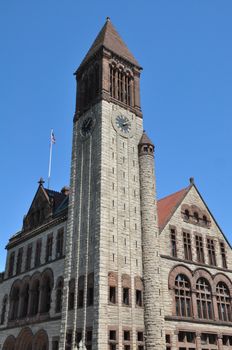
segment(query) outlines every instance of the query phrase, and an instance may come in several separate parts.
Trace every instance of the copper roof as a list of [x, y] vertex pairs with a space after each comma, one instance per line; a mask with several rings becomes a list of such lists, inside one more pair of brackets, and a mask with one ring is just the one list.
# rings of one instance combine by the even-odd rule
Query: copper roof
[[164, 227], [175, 211], [184, 198], [191, 186], [188, 186], [188, 187], [181, 190], [177, 192], [159, 200], [158, 200], [157, 204], [158, 216], [158, 221], [160, 230], [164, 228]]
[[84, 65], [101, 47], [103, 47], [114, 53], [135, 65], [139, 67], [140, 67], [139, 63], [137, 61], [129, 50], [116, 30], [112, 24], [109, 18], [107, 18], [106, 22], [93, 43], [91, 47], [87, 53], [80, 66]]

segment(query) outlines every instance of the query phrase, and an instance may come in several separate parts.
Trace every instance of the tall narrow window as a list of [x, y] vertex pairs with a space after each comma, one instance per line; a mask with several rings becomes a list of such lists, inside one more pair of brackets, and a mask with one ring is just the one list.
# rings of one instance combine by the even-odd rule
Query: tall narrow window
[[26, 259], [25, 265], [25, 269], [26, 271], [30, 270], [31, 266], [32, 250], [32, 244], [29, 244], [27, 248]]
[[22, 265], [23, 251], [23, 247], [19, 248], [17, 257], [16, 270], [16, 274], [20, 274], [22, 269]]
[[227, 268], [227, 264], [226, 253], [225, 246], [224, 242], [220, 242], [220, 249], [221, 253], [222, 263], [223, 268]]
[[69, 292], [68, 307], [69, 310], [73, 310], [74, 309], [74, 305], [75, 291], [75, 279], [71, 279], [69, 283]]
[[196, 250], [197, 260], [199, 263], [203, 263], [205, 262], [204, 260], [204, 256], [203, 241], [202, 236], [198, 235], [195, 236]]
[[173, 257], [177, 257], [177, 246], [176, 237], [176, 233], [175, 229], [171, 229], [170, 235], [171, 241], [171, 254]]
[[84, 276], [80, 276], [78, 280], [78, 307], [81, 308], [83, 307], [84, 301], [84, 282], [85, 278]]
[[41, 264], [41, 254], [42, 244], [42, 240], [40, 239], [38, 239], [36, 243], [35, 258], [34, 264], [36, 268], [37, 267]]
[[178, 316], [187, 317], [191, 317], [192, 313], [191, 298], [191, 293], [190, 284], [186, 276], [182, 274], [180, 274], [176, 277], [175, 284], [175, 295], [176, 311], [176, 315]]
[[117, 274], [114, 272], [109, 272], [108, 275], [108, 282], [109, 290], [108, 288], [109, 298], [109, 303], [116, 304], [117, 302], [117, 282], [118, 284]]
[[215, 249], [214, 240], [208, 238], [207, 241], [207, 247], [208, 251], [209, 263], [211, 265], [216, 266], [216, 256]]
[[1, 321], [0, 323], [2, 326], [5, 322], [6, 314], [7, 300], [7, 296], [5, 296], [3, 300], [1, 314]]
[[197, 294], [196, 292], [197, 305], [198, 317], [202, 319], [213, 319], [212, 297], [212, 294], [210, 285], [208, 281], [204, 278], [199, 278], [196, 284]]
[[15, 253], [16, 252], [12, 252], [10, 255], [9, 262], [8, 273], [8, 277], [11, 277], [13, 275], [14, 269]]
[[63, 256], [63, 243], [64, 233], [64, 229], [62, 228], [60, 229], [59, 229], [57, 234], [56, 241], [56, 257], [58, 258], [62, 256]]
[[87, 292], [87, 304], [88, 306], [92, 306], [94, 302], [94, 275], [95, 274], [91, 273], [88, 275]]
[[46, 260], [45, 258], [46, 262], [53, 260], [52, 259], [52, 255], [53, 239], [53, 235], [52, 233], [47, 236], [46, 252]]
[[55, 309], [56, 313], [60, 313], [62, 309], [62, 304], [63, 288], [63, 278], [59, 278], [58, 283], [57, 281], [56, 294], [56, 305]]
[[187, 260], [192, 260], [192, 256], [191, 243], [191, 238], [190, 233], [184, 232], [183, 233], [183, 237], [184, 253], [184, 258]]
[[218, 310], [218, 315], [220, 320], [225, 321], [230, 321], [232, 320], [231, 311], [231, 299], [229, 290], [225, 283], [221, 282], [220, 281], [217, 285], [216, 290], [217, 306]]

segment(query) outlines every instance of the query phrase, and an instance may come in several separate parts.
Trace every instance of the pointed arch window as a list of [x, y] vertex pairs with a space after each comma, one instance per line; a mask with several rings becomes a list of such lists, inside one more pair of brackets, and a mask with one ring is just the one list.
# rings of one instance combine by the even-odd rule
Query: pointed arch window
[[216, 294], [217, 302], [218, 316], [220, 320], [225, 321], [232, 321], [231, 312], [231, 298], [229, 290], [225, 283], [221, 282], [219, 282], [216, 287]]
[[191, 317], [192, 315], [192, 311], [191, 292], [191, 288], [190, 283], [187, 277], [183, 274], [178, 274], [175, 280], [175, 296], [176, 314], [177, 316], [186, 317]]
[[202, 319], [213, 319], [212, 295], [211, 287], [208, 281], [204, 278], [200, 278], [197, 280], [196, 287], [196, 291], [197, 309], [198, 317]]
[[110, 66], [110, 93], [111, 97], [112, 97], [130, 106], [131, 106], [131, 90], [132, 78], [130, 73], [124, 71], [123, 67], [119, 67], [119, 68], [112, 64]]

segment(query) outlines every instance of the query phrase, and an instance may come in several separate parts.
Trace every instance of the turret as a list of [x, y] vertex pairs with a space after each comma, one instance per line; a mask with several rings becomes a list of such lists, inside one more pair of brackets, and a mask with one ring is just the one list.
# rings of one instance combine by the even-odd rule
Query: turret
[[154, 170], [154, 146], [144, 131], [138, 147], [139, 155], [140, 181], [141, 211], [142, 239], [143, 254], [142, 252], [144, 286], [144, 311], [145, 333], [145, 339], [146, 349], [149, 350], [159, 349], [160, 350], [165, 349], [164, 321], [161, 298], [162, 296], [161, 287], [160, 264], [160, 252], [159, 239], [156, 196], [156, 188]]

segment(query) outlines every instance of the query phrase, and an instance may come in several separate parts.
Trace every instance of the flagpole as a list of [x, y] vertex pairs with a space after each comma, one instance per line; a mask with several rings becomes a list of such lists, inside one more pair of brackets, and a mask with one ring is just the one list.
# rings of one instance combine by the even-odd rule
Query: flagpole
[[49, 161], [48, 176], [48, 188], [49, 190], [50, 183], [51, 171], [52, 155], [52, 150], [53, 140], [52, 142], [53, 129], [51, 129], [50, 138], [50, 144], [49, 157]]

